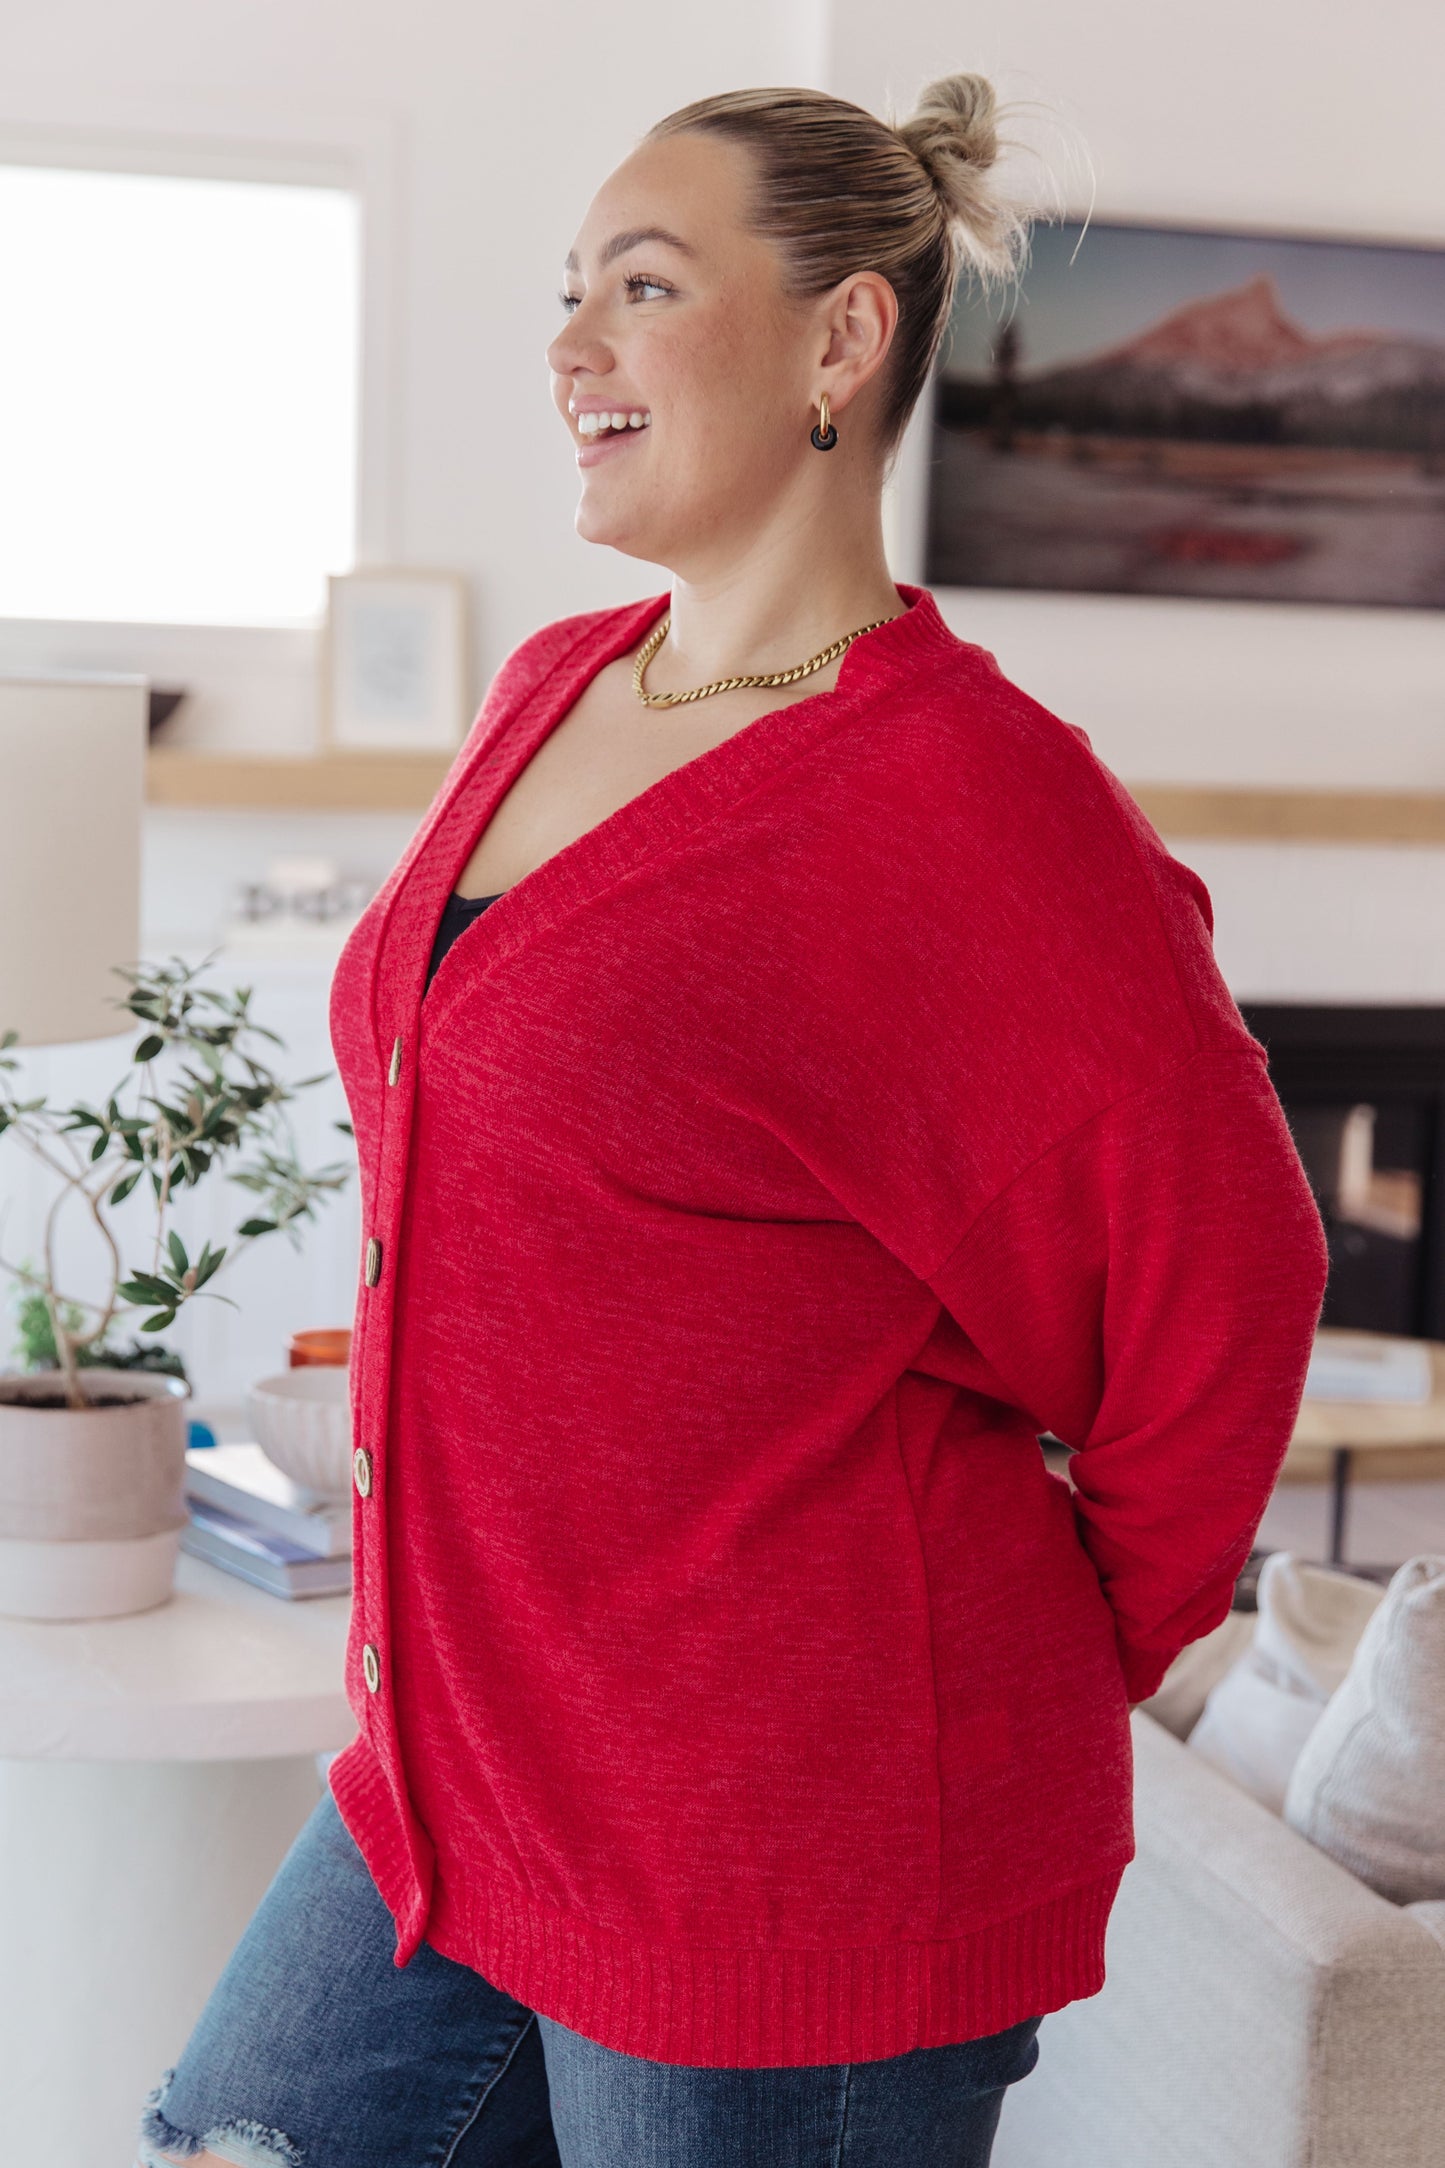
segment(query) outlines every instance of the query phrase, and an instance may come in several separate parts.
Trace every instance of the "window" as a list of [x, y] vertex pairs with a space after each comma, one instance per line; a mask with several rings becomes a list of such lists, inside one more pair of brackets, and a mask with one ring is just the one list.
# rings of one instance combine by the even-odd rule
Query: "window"
[[325, 575], [355, 563], [360, 353], [360, 202], [344, 187], [0, 163], [0, 616], [222, 625], [314, 623], [325, 608]]

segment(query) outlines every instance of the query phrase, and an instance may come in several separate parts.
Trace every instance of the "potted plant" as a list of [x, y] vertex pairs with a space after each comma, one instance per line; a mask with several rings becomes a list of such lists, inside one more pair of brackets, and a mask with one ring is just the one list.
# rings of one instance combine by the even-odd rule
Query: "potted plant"
[[[0, 1263], [17, 1284], [22, 1369], [0, 1372], [0, 1614], [35, 1618], [91, 1618], [145, 1609], [168, 1599], [185, 1515], [184, 1486], [188, 1385], [182, 1361], [158, 1340], [184, 1304], [204, 1294], [225, 1301], [209, 1283], [252, 1243], [280, 1231], [298, 1248], [301, 1222], [350, 1178], [345, 1162], [306, 1173], [298, 1162], [285, 1107], [330, 1072], [284, 1084], [252, 1049], [256, 1041], [284, 1042], [250, 1016], [251, 988], [229, 990], [202, 983], [214, 955], [191, 967], [174, 955], [165, 965], [116, 970], [130, 990], [115, 1003], [142, 1027], [127, 1071], [101, 1106], [20, 1097], [14, 1030], [0, 1035], [0, 1132], [40, 1159], [56, 1181], [37, 1263]], [[171, 1222], [179, 1193], [222, 1171], [253, 1200], [229, 1243], [191, 1255]], [[79, 1300], [57, 1285], [56, 1229], [67, 1202], [84, 1209], [98, 1233], [105, 1262], [100, 1300]], [[152, 1210], [135, 1234], [136, 1213], [117, 1210], [141, 1183], [150, 1186]], [[113, 1336], [139, 1318], [127, 1349]]]

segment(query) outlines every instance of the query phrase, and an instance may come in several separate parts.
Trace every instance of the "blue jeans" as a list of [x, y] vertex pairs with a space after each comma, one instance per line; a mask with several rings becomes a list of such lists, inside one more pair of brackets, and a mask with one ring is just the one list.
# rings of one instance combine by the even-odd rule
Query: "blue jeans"
[[161, 2168], [210, 2150], [241, 2168], [906, 2168], [986, 2168], [1006, 2088], [1035, 2067], [1039, 2016], [987, 2037], [860, 2063], [753, 2069], [668, 2065], [610, 2050], [527, 2008], [423, 1942], [406, 1968], [395, 1967], [393, 1924], [328, 1789], [294, 1841], [215, 1987], [179, 2060], [145, 2100], [137, 2157], [145, 2168]]

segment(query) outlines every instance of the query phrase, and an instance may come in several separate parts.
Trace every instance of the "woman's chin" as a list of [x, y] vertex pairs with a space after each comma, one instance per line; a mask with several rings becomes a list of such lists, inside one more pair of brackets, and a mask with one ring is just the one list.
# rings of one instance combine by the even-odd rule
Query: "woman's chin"
[[584, 492], [575, 516], [575, 530], [580, 538], [587, 542], [611, 547], [631, 556], [658, 561], [653, 554], [660, 540], [655, 521], [646, 520], [640, 509], [623, 504], [598, 501], [599, 493]]

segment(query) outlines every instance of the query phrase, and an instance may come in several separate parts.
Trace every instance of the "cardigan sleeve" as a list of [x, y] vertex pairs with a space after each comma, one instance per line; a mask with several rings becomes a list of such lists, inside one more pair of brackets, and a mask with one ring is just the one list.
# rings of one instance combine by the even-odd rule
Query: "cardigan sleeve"
[[1000, 1395], [1074, 1450], [1069, 1470], [1076, 1526], [1114, 1615], [1120, 1660], [1131, 1704], [1154, 1694], [1177, 1653], [1224, 1618], [1292, 1435], [1328, 1272], [1323, 1226], [1257, 1040], [1206, 1045], [1158, 1081], [1110, 1103], [1031, 1161], [985, 1207], [928, 1282], [999, 1381]]

